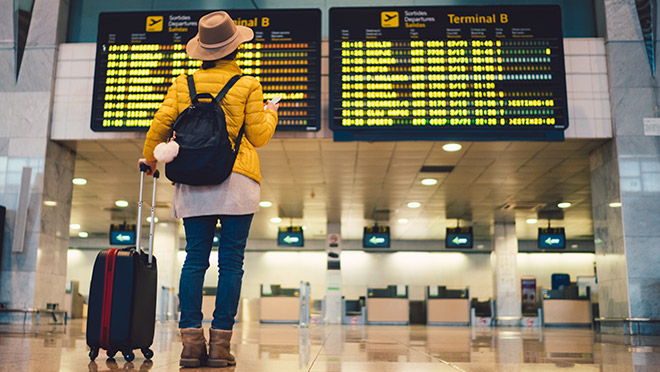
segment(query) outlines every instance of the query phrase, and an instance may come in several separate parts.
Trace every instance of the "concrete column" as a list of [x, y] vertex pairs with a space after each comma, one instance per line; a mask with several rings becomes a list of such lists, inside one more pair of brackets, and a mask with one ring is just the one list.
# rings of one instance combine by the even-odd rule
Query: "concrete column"
[[[341, 304], [342, 296], [341, 286], [342, 282], [341, 269], [332, 269], [329, 267], [326, 272], [325, 314], [325, 324], [341, 324], [342, 316], [342, 308]], [[328, 238], [326, 244], [326, 252], [329, 256], [332, 252], [340, 256], [337, 258], [327, 258], [329, 262], [334, 261], [341, 263], [341, 223], [327, 223], [327, 230]]]
[[496, 307], [497, 325], [519, 325], [521, 316], [521, 303], [519, 289], [519, 282], [517, 266], [518, 242], [515, 231], [515, 223], [511, 222], [495, 222], [494, 227], [495, 281]]
[[[159, 223], [155, 225], [154, 238], [154, 254], [157, 258], [158, 272], [158, 285], [157, 308], [158, 320], [164, 321], [174, 319], [173, 316], [176, 312], [177, 297], [180, 273], [181, 269], [178, 264], [178, 242], [179, 240], [177, 223], [168, 222], [166, 223]], [[145, 253], [148, 248], [148, 240], [145, 239], [144, 247]], [[148, 224], [144, 226], [148, 238]], [[213, 271], [217, 273], [217, 268]]]
[[[647, 57], [634, 0], [604, 0], [607, 35], [606, 46], [613, 126], [613, 140], [594, 152], [591, 157], [593, 212], [600, 313], [601, 317], [641, 317], [660, 318], [660, 271], [657, 266], [660, 255], [660, 231], [657, 227], [660, 208], [660, 137], [645, 132], [643, 118], [659, 118], [658, 78], [653, 78]], [[660, 332], [657, 326], [642, 327], [642, 333]], [[605, 326], [604, 331], [620, 332], [620, 329], [609, 329]]]
[[[63, 307], [67, 256], [73, 169], [75, 157], [71, 150], [49, 139], [54, 77], [58, 45], [64, 37], [69, 1], [35, 0], [28, 32], [20, 73], [16, 74], [16, 45], [13, 25], [14, 3], [9, 0], [0, 0], [0, 18], [4, 21], [0, 27], [0, 99], [3, 108], [0, 117], [0, 204], [7, 206], [4, 245], [0, 270], [0, 302], [12, 308], [44, 308], [49, 303], [56, 303]], [[17, 213], [21, 183], [21, 173], [24, 166], [32, 169], [28, 195], [25, 200], [28, 204], [26, 229], [16, 231]], [[16, 317], [5, 314], [0, 316], [0, 322], [22, 321], [22, 315]], [[12, 246], [15, 238], [25, 238], [18, 252], [12, 252]]]

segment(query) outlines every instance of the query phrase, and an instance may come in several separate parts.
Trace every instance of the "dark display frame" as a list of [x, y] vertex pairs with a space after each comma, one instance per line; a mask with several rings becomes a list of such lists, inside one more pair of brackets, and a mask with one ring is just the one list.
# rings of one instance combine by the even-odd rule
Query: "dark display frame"
[[[271, 61], [280, 60], [280, 64], [270, 66], [283, 72], [270, 74], [259, 74], [263, 77], [272, 77], [273, 82], [261, 81], [264, 88], [264, 98], [284, 90], [288, 94], [308, 94], [307, 98], [291, 98], [292, 102], [307, 105], [303, 108], [296, 106], [286, 107], [287, 96], [281, 101], [278, 131], [318, 131], [321, 127], [321, 9], [279, 9], [259, 10], [249, 9], [247, 10], [229, 10], [230, 14], [234, 20], [253, 29], [256, 33], [252, 43], [270, 43], [283, 42], [292, 47], [280, 53], [278, 48], [260, 50], [273, 54]], [[142, 110], [152, 112], [149, 117], [143, 116], [134, 119], [134, 124], [140, 119], [140, 126], [104, 126], [103, 120], [132, 120], [131, 116], [119, 117], [104, 117], [105, 96], [116, 92], [106, 92], [106, 83], [108, 76], [108, 56], [111, 44], [124, 45], [136, 45], [145, 44], [172, 45], [174, 49], [166, 53], [185, 53], [185, 45], [197, 32], [197, 20], [211, 11], [207, 10], [190, 11], [175, 11], [121, 12], [101, 13], [99, 16], [93, 94], [92, 113], [90, 126], [93, 131], [106, 132], [139, 132], [148, 130], [149, 126], [145, 125], [146, 119], [150, 122], [157, 109], [148, 104], [159, 101], [148, 101], [145, 108], [135, 108], [134, 112]], [[124, 107], [131, 103], [143, 103], [145, 101], [127, 100], [108, 100], [113, 105], [108, 110], [116, 111], [129, 110], [113, 106], [117, 103], [124, 103]], [[167, 80], [178, 75], [167, 75], [165, 82], [160, 83], [155, 94], [166, 94], [162, 87], [168, 87], [172, 82]], [[152, 27], [158, 27], [158, 17], [162, 17], [161, 31], [147, 31], [149, 19], [152, 23]], [[174, 69], [181, 66], [158, 66], [137, 67], [143, 70], [152, 69]], [[307, 120], [305, 125], [288, 125], [286, 120]], [[127, 90], [116, 94], [139, 94], [145, 92]], [[296, 43], [301, 44], [308, 43], [309, 48], [293, 48]], [[295, 76], [297, 70], [304, 70], [303, 66], [307, 66], [307, 72]], [[292, 64], [297, 59], [307, 61], [299, 66]], [[269, 90], [270, 86], [277, 87], [287, 86], [287, 89]], [[245, 75], [251, 75], [246, 66], [241, 66]], [[268, 18], [268, 29], [260, 25]], [[287, 81], [286, 77], [308, 79]], [[291, 116], [305, 111], [307, 116]], [[147, 75], [139, 77], [159, 77], [162, 75]], [[149, 53], [153, 51], [145, 50], [134, 53]], [[308, 90], [293, 89], [306, 86]], [[178, 70], [187, 70], [192, 67], [188, 66]], [[147, 83], [135, 83], [139, 87]], [[166, 58], [159, 62], [169, 63]], [[277, 54], [288, 55], [277, 58]], [[291, 53], [299, 53], [292, 58]], [[179, 60], [187, 61], [187, 56]], [[285, 78], [281, 81], [276, 80], [281, 77]], [[270, 60], [264, 57], [263, 61]]]
[[[474, 240], [473, 231], [472, 227], [446, 227], [445, 248], [448, 249], [469, 249], [473, 248], [474, 244]], [[461, 245], [457, 243], [453, 243], [453, 240], [457, 238], [467, 238], [468, 241], [466, 245]]]
[[[539, 249], [566, 249], [566, 241], [565, 230], [563, 227], [559, 228], [546, 228], [542, 227], [538, 229], [538, 237], [537, 241]], [[554, 246], [550, 244], [544, 242], [548, 239], [552, 239], [557, 237], [560, 241], [561, 245]]]
[[[380, 7], [330, 8], [330, 47], [330, 79], [329, 122], [336, 141], [364, 140], [369, 141], [418, 140], [552, 140], [564, 140], [564, 131], [568, 126], [568, 105], [566, 97], [566, 86], [560, 6], [555, 5], [513, 5], [507, 6], [397, 7]], [[343, 99], [341, 95], [343, 91], [342, 84], [355, 82], [342, 80], [341, 42], [366, 41], [376, 42], [383, 41], [404, 42], [438, 40], [461, 40], [471, 42], [475, 40], [495, 40], [495, 33], [506, 36], [497, 40], [505, 41], [550, 43], [547, 48], [551, 50], [550, 60], [552, 80], [553, 107], [544, 112], [555, 110], [557, 123], [553, 128], [548, 124], [531, 126], [522, 129], [517, 125], [473, 125], [469, 126], [431, 125], [367, 125], [346, 127], [341, 124]], [[478, 27], [468, 24], [447, 26], [449, 15], [492, 15], [496, 18], [507, 13], [508, 26], [497, 32], [492, 24], [486, 23]], [[396, 27], [384, 27], [383, 12], [398, 12], [402, 22], [406, 11], [413, 15], [409, 19], [420, 19], [419, 28], [407, 27], [406, 22]], [[455, 29], [456, 39], [448, 39], [444, 37], [449, 28]], [[477, 28], [484, 29], [479, 39], [471, 37]], [[514, 88], [501, 89], [497, 89], [506, 93], [516, 93]], [[521, 82], [506, 81], [507, 86], [519, 86]], [[538, 82], [526, 82], [528, 87], [538, 86]], [[515, 110], [510, 112], [530, 112], [524, 109]], [[436, 21], [423, 23], [431, 17]], [[378, 117], [365, 115], [365, 119]], [[365, 63], [364, 67], [375, 66]], [[515, 28], [516, 38], [512, 37]], [[514, 51], [513, 46], [506, 46]], [[358, 73], [347, 72], [354, 75]]]
[[[390, 226], [365, 226], [363, 230], [363, 237], [362, 242], [363, 248], [368, 249], [391, 248], [391, 243]], [[385, 244], [381, 245], [368, 241], [373, 238], [381, 238], [385, 239]]]
[[[281, 227], [278, 229], [277, 246], [290, 247], [304, 247], [304, 234], [303, 230], [301, 226], [290, 226], [288, 227]], [[300, 241], [293, 243], [288, 243], [284, 240], [288, 235], [292, 235], [298, 237]]]

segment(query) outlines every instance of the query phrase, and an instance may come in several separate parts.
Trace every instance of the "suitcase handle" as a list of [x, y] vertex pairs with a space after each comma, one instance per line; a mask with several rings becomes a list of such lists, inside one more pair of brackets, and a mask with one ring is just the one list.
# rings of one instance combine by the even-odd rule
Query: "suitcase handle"
[[[140, 253], [141, 231], [141, 224], [143, 200], [144, 176], [147, 171], [151, 169], [146, 163], [139, 163], [140, 173], [140, 189], [138, 207], [136, 239], [136, 251]], [[153, 175], [154, 182], [153, 183], [153, 190], [151, 210], [149, 245], [149, 249], [148, 264], [151, 265], [153, 260], [153, 242], [154, 220], [155, 208], [156, 190], [157, 180], [160, 174], [158, 170], [156, 170]]]

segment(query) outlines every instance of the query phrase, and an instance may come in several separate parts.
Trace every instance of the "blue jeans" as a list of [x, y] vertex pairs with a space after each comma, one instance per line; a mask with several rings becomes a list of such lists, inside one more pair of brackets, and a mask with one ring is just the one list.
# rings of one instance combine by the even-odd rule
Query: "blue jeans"
[[218, 252], [218, 266], [219, 270], [215, 308], [213, 315], [212, 328], [223, 330], [232, 330], [239, 302], [243, 271], [244, 252], [253, 214], [247, 215], [218, 215], [183, 218], [187, 244], [186, 249], [187, 255], [181, 272], [179, 294], [181, 313], [179, 328], [197, 328], [201, 327], [203, 316], [201, 311], [204, 276], [209, 266], [209, 259], [216, 225], [218, 218], [222, 224]]

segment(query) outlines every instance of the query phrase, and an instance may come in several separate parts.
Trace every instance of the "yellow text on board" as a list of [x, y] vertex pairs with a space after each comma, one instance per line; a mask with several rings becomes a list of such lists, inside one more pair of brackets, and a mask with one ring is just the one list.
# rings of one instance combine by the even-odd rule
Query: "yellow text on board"
[[499, 17], [494, 13], [490, 15], [482, 15], [476, 14], [467, 16], [451, 14], [448, 14], [449, 19], [450, 23], [455, 24], [477, 24], [481, 23], [490, 24], [498, 23], [498, 19], [500, 23], [508, 23], [508, 14], [504, 13], [499, 14]]
[[233, 21], [236, 25], [248, 27], [269, 27], [270, 25], [270, 21], [269, 17], [262, 17], [260, 21], [258, 16], [250, 19], [244, 19], [239, 17]]

